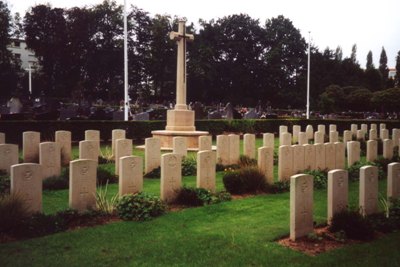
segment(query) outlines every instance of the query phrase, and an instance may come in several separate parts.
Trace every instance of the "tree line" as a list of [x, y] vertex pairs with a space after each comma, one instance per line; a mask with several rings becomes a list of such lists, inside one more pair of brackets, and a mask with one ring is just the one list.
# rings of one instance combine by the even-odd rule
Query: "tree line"
[[[40, 66], [34, 73], [33, 94], [72, 99], [102, 99], [108, 101], [118, 101], [123, 99], [123, 8], [114, 1], [106, 0], [99, 4], [91, 7], [63, 9], [44, 5], [35, 5], [22, 18], [18, 13], [12, 18], [5, 1], [0, 1], [0, 88], [2, 97], [8, 97], [16, 92], [27, 93], [27, 73], [20, 68], [20, 62], [12, 57], [6, 47], [12, 38], [23, 38], [39, 59]], [[254, 105], [258, 102], [276, 107], [305, 108], [307, 69], [307, 42], [290, 20], [282, 15], [262, 22], [245, 14], [237, 14], [207, 21], [201, 19], [197, 25], [187, 25], [187, 31], [195, 34], [195, 41], [188, 44], [188, 101], [200, 101], [207, 104], [223, 102], [231, 102], [235, 104]], [[170, 31], [177, 31], [178, 18], [167, 15], [153, 15], [135, 6], [130, 6], [128, 17], [129, 93], [131, 98], [151, 102], [175, 100], [176, 58], [176, 44], [167, 37]], [[372, 63], [372, 51], [367, 56], [367, 65], [364, 70], [357, 61], [357, 48], [354, 44], [350, 57], [344, 58], [341, 47], [320, 51], [318, 47], [311, 46], [311, 108], [329, 111], [337, 111], [349, 109], [346, 104], [352, 103], [351, 109], [366, 109], [366, 105], [354, 106], [357, 101], [341, 102], [332, 95], [341, 92], [346, 95], [358, 90], [354, 97], [360, 96], [360, 90], [367, 94], [378, 92], [394, 87], [399, 81], [389, 80], [386, 51], [382, 48], [378, 69]], [[397, 80], [400, 76], [400, 50], [397, 59]], [[370, 109], [376, 109], [378, 101], [370, 102]]]

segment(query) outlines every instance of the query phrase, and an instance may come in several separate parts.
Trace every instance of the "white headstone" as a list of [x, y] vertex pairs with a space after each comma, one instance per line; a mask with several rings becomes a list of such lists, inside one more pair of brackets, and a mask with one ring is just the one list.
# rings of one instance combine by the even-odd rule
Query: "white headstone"
[[398, 129], [394, 128], [392, 131], [392, 135], [393, 145], [394, 147], [398, 147], [399, 145], [400, 133], [400, 129]]
[[352, 141], [352, 131], [346, 130], [343, 133], [343, 142], [346, 146], [348, 144], [346, 143]]
[[280, 135], [280, 146], [285, 145], [291, 145], [292, 143], [292, 135], [289, 133], [285, 132]]
[[326, 132], [326, 128], [325, 125], [320, 125], [322, 124], [318, 125], [318, 132], [322, 132], [325, 136]]
[[207, 151], [201, 151], [197, 153], [197, 171], [196, 186], [199, 188], [204, 188], [211, 191], [211, 192], [215, 192], [216, 190], [216, 157], [215, 152], [209, 150]]
[[368, 125], [366, 124], [361, 124], [361, 130], [365, 133], [369, 132], [368, 131]]
[[328, 172], [328, 206], [327, 208], [328, 212], [327, 216], [329, 224], [333, 216], [337, 213], [347, 209], [348, 203], [348, 172], [340, 169], [335, 169], [337, 170], [332, 170]]
[[320, 131], [314, 133], [314, 143], [317, 144], [323, 144], [324, 142], [324, 136], [323, 132], [318, 132]]
[[229, 137], [226, 135], [218, 135], [216, 145], [217, 143], [217, 162], [218, 162], [223, 165], [229, 165], [230, 163], [229, 141]]
[[325, 148], [325, 168], [329, 170], [332, 170], [336, 168], [336, 159], [335, 144], [331, 143], [326, 143], [324, 144]]
[[299, 145], [303, 145], [308, 144], [308, 141], [307, 136], [305, 132], [299, 132], [298, 135], [298, 143]]
[[23, 132], [23, 158], [25, 163], [38, 163], [39, 161], [39, 153], [40, 133], [38, 132], [29, 131], [27, 132]]
[[259, 148], [258, 149], [258, 167], [263, 174], [265, 175], [267, 183], [272, 184], [274, 183], [274, 179], [273, 172], [274, 170], [273, 165], [273, 161], [274, 151], [272, 147], [261, 147]]
[[330, 131], [329, 136], [329, 143], [333, 143], [331, 144], [338, 142], [339, 140], [339, 135], [337, 131]]
[[301, 130], [301, 126], [299, 125], [293, 125], [292, 130], [293, 138], [293, 142], [296, 143], [298, 142], [298, 135]]
[[[69, 191], [69, 208], [77, 210], [80, 212], [87, 210], [96, 209], [96, 200], [95, 196], [96, 190], [97, 165], [96, 161], [88, 159], [78, 159], [70, 162]], [[83, 141], [86, 142], [93, 142], [91, 141]]]
[[375, 166], [364, 166], [360, 168], [360, 181], [359, 200], [359, 204], [361, 212], [364, 216], [379, 212], [378, 211], [378, 168]]
[[252, 159], [255, 159], [256, 148], [255, 147], [255, 135], [253, 134], [244, 134], [243, 141], [243, 154], [248, 157]]
[[157, 138], [146, 138], [145, 141], [145, 173], [148, 173], [159, 167], [160, 167], [161, 161], [161, 141]]
[[315, 170], [316, 168], [316, 159], [315, 146], [310, 144], [307, 144], [305, 145], [304, 146], [305, 160], [304, 165], [305, 169], [311, 170]]
[[296, 174], [303, 172], [305, 169], [305, 155], [304, 146], [302, 145], [292, 145], [293, 155], [293, 173]]
[[372, 129], [372, 127], [369, 132], [369, 140], [374, 140], [378, 139], [377, 133], [376, 129]]
[[387, 129], [381, 129], [380, 132], [380, 139], [382, 140], [389, 139], [389, 130]]
[[272, 133], [264, 133], [263, 136], [263, 146], [265, 147], [269, 147], [274, 148], [274, 134]]
[[96, 130], [86, 130], [85, 133], [85, 140], [88, 141], [100, 141], [100, 131]]
[[384, 123], [380, 123], [379, 127], [380, 125], [380, 130], [383, 129], [387, 129], [386, 126], [386, 124]]
[[360, 142], [356, 141], [352, 141], [347, 143], [347, 150], [348, 156], [347, 154], [348, 163], [348, 167], [352, 166], [354, 163], [360, 161]]
[[112, 155], [115, 156], [115, 150], [116, 140], [119, 139], [126, 139], [126, 131], [122, 129], [116, 129], [112, 130]]
[[161, 156], [161, 183], [160, 188], [161, 192], [160, 196], [163, 201], [170, 203], [174, 201], [177, 195], [177, 191], [181, 188], [182, 183], [181, 168], [182, 157], [180, 154], [168, 153]]
[[99, 152], [100, 150], [99, 145], [99, 141], [97, 141], [93, 140], [95, 141], [80, 141], [79, 144], [79, 159], [89, 159], [98, 162]]
[[10, 193], [21, 197], [29, 213], [34, 214], [32, 213], [42, 212], [42, 169], [41, 165], [33, 163], [26, 163], [22, 164], [16, 164], [11, 167], [11, 183]]
[[395, 162], [388, 164], [388, 172], [387, 191], [387, 195], [388, 199], [392, 198], [397, 200], [400, 196], [400, 163], [396, 162]]
[[40, 153], [39, 151], [40, 157], [40, 164], [42, 167], [42, 174], [44, 179], [51, 177], [58, 176], [62, 175], [61, 174], [61, 152], [58, 143], [54, 142], [42, 142], [44, 143], [40, 143]]
[[0, 170], [3, 170], [10, 174], [10, 169], [12, 165], [17, 164], [19, 163], [18, 150], [18, 145], [10, 144], [0, 144]]
[[284, 125], [280, 125], [282, 126], [279, 126], [279, 136], [282, 136], [280, 135], [286, 132], [288, 132], [288, 127]]
[[311, 125], [307, 125], [306, 130], [306, 135], [308, 140], [313, 140], [314, 138], [314, 133], [313, 126]]
[[383, 158], [387, 159], [392, 160], [393, 156], [393, 141], [390, 139], [387, 139], [383, 140]]
[[240, 139], [239, 135], [231, 134], [229, 136], [228, 134], [229, 140], [229, 164], [237, 164], [239, 160], [240, 156]]
[[322, 142], [322, 144], [315, 144], [315, 155], [316, 161], [315, 166], [317, 170], [323, 170], [326, 168], [325, 155], [325, 146]]
[[[142, 157], [136, 156], [125, 156], [120, 158], [119, 159], [119, 196], [122, 196], [126, 194], [134, 194], [143, 191], [143, 161]], [[121, 140], [127, 140], [126, 138]]]
[[357, 140], [365, 140], [365, 132], [362, 130], [357, 130]]
[[120, 158], [133, 155], [132, 154], [133, 146], [132, 140], [130, 139], [119, 139], [115, 140], [115, 174], [118, 175], [120, 166], [119, 167], [120, 159]]
[[370, 125], [370, 128], [375, 130], [376, 132], [377, 130], [377, 124], [374, 123]]
[[187, 141], [186, 137], [173, 137], [173, 153], [175, 154], [179, 154], [185, 157], [187, 156]]
[[351, 131], [353, 136], [356, 136], [358, 128], [358, 125], [356, 124], [351, 124]]
[[376, 160], [378, 156], [378, 142], [375, 140], [370, 140], [368, 141], [367, 142], [367, 148], [366, 155], [366, 159], [368, 162], [372, 162]]
[[1, 132], [0, 133], [0, 144], [5, 144], [5, 134]]
[[291, 146], [281, 146], [279, 147], [278, 164], [278, 175], [279, 181], [288, 181], [293, 174], [293, 150]]
[[329, 127], [329, 132], [333, 132], [331, 131], [336, 132], [337, 132], [337, 126], [334, 124], [330, 124]]
[[307, 235], [313, 232], [313, 178], [311, 175], [301, 174], [291, 176], [290, 181], [290, 240], [295, 241], [299, 238]]
[[341, 142], [336, 142], [335, 145], [335, 156], [336, 154], [335, 161], [335, 169], [345, 169], [345, 144]]
[[59, 145], [61, 152], [61, 164], [64, 166], [68, 166], [70, 161], [71, 161], [71, 132], [69, 131], [56, 131], [55, 134], [55, 142]]
[[205, 151], [212, 150], [212, 136], [200, 136], [199, 139], [199, 151]]

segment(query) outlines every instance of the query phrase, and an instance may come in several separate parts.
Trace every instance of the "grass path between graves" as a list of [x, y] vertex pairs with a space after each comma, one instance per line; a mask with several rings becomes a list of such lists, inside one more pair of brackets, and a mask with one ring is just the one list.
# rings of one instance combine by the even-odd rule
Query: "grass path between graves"
[[[163, 266], [369, 266], [400, 266], [400, 233], [389, 234], [372, 242], [348, 246], [312, 257], [281, 246], [273, 240], [289, 234], [289, 193], [272, 195], [261, 195], [203, 207], [186, 209], [178, 212], [170, 212], [163, 216], [147, 222], [116, 222], [105, 225], [66, 232], [29, 240], [4, 244], [0, 244], [0, 266]], [[68, 189], [57, 191], [44, 191], [43, 206], [45, 213], [53, 213], [68, 207]], [[326, 222], [327, 190], [315, 190], [314, 195], [314, 219], [318, 224]], [[358, 206], [358, 182], [349, 183], [349, 204], [353, 207]], [[144, 179], [144, 191], [159, 195], [159, 179]], [[190, 176], [183, 179], [183, 184], [195, 186], [195, 176]], [[379, 188], [381, 195], [386, 196], [386, 181], [379, 181]], [[222, 173], [217, 173], [217, 189], [222, 190]], [[109, 185], [109, 197], [117, 192], [117, 184]]]

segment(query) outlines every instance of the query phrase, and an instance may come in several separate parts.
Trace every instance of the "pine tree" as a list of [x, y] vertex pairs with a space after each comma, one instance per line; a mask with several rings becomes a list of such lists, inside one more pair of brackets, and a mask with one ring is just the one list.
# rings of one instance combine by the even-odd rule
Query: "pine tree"
[[396, 85], [399, 86], [400, 86], [400, 51], [399, 49], [396, 59]]
[[367, 70], [372, 69], [374, 69], [375, 68], [373, 62], [373, 58], [372, 51], [369, 51], [367, 55], [367, 59], [366, 68]]
[[355, 43], [352, 47], [352, 49], [350, 59], [352, 63], [357, 64], [356, 53], [357, 55], [357, 46]]
[[385, 47], [382, 47], [381, 56], [380, 54], [379, 69], [380, 73], [381, 73], [384, 84], [385, 88], [387, 83], [389, 70], [387, 64], [387, 57], [386, 52], [384, 48]]

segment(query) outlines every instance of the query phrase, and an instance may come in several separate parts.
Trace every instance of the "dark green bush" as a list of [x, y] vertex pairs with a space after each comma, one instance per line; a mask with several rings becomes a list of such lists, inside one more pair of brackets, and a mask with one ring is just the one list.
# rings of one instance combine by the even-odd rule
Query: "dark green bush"
[[0, 171], [0, 195], [10, 194], [10, 177], [6, 172], [2, 171]]
[[149, 172], [145, 174], [144, 173], [144, 178], [160, 178], [161, 174], [161, 167], [158, 167]]
[[240, 155], [238, 164], [240, 167], [240, 168], [252, 166], [257, 166], [257, 160], [244, 155]]
[[274, 194], [278, 193], [289, 192], [290, 190], [290, 181], [278, 181], [272, 184], [268, 184], [267, 187], [267, 193], [271, 193]]
[[378, 156], [378, 158], [371, 164], [378, 167], [378, 177], [379, 179], [383, 179], [387, 177], [387, 167], [392, 161], [393, 160], [383, 158], [382, 156]]
[[349, 181], [358, 181], [359, 179], [359, 172], [360, 168], [366, 165], [366, 163], [364, 162], [355, 162], [353, 165], [347, 168]]
[[365, 139], [357, 139], [357, 140], [360, 144], [360, 156], [366, 156], [367, 142], [366, 143]]
[[118, 182], [118, 177], [110, 170], [105, 167], [100, 165], [97, 169], [97, 183], [100, 185], [105, 185], [107, 182], [107, 180], [109, 184]]
[[174, 203], [187, 206], [201, 206], [206, 205], [211, 203], [212, 199], [212, 195], [210, 191], [203, 188], [183, 187], [178, 191], [178, 193]]
[[191, 176], [196, 175], [197, 169], [197, 162], [195, 157], [185, 157], [182, 161], [182, 176]]
[[329, 228], [330, 232], [335, 232], [344, 231], [347, 237], [352, 239], [361, 240], [369, 240], [373, 239], [374, 235], [374, 231], [373, 226], [368, 219], [362, 216], [359, 211], [355, 210], [344, 210], [338, 213], [337, 213], [332, 217], [331, 224]]
[[230, 193], [226, 191], [222, 191], [215, 193], [212, 197], [212, 203], [219, 203], [227, 201], [231, 201], [232, 199], [232, 197]]
[[60, 176], [56, 176], [50, 177], [44, 180], [43, 181], [43, 189], [46, 190], [54, 190], [67, 189], [69, 186], [69, 168], [63, 168]]
[[141, 192], [142, 193], [131, 194], [122, 196], [118, 202], [116, 206], [116, 210], [119, 217], [124, 220], [132, 220], [139, 221], [148, 220], [154, 217], [160, 216], [165, 213], [166, 209], [166, 205], [157, 197]]
[[267, 185], [264, 174], [256, 167], [245, 167], [235, 171], [230, 171], [226, 173], [223, 177], [223, 182], [226, 190], [232, 194], [239, 194], [250, 193], [265, 192], [267, 188]]
[[303, 173], [308, 174], [313, 176], [314, 183], [313, 181], [314, 187], [316, 189], [323, 189], [327, 188], [327, 179], [328, 181], [327, 174], [327, 170], [307, 170]]
[[28, 211], [24, 203], [24, 201], [19, 195], [15, 194], [7, 194], [3, 195], [0, 195], [0, 232], [6, 233], [11, 232], [14, 228], [18, 226], [23, 219], [29, 216]]

